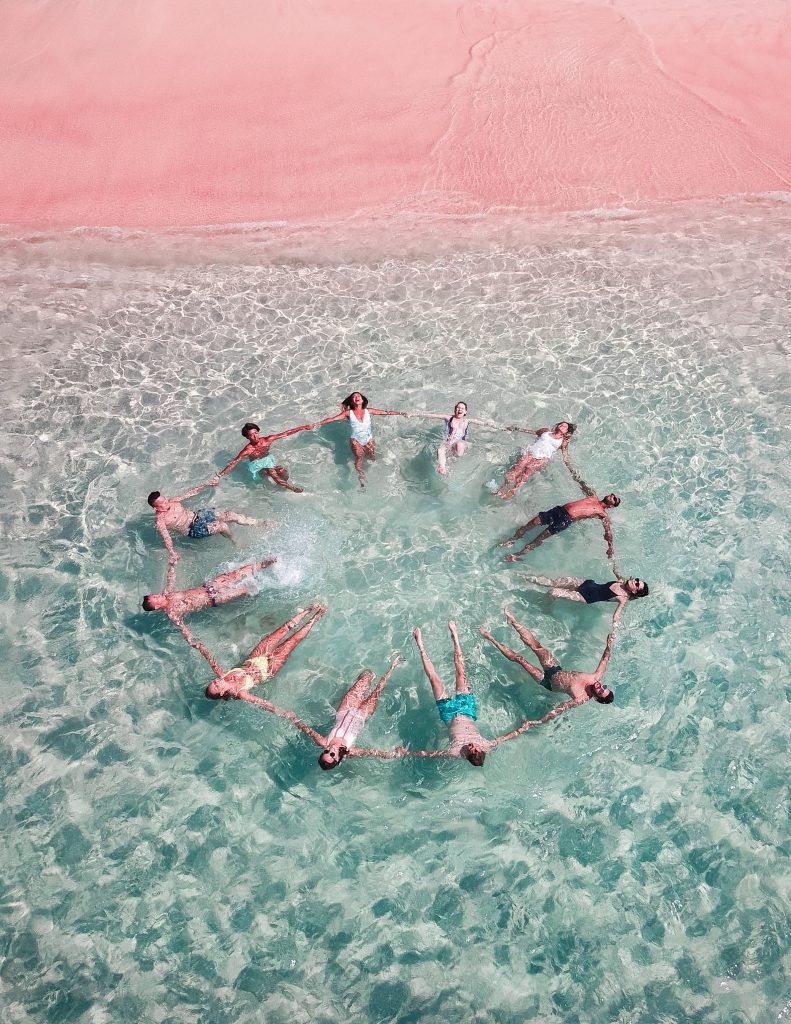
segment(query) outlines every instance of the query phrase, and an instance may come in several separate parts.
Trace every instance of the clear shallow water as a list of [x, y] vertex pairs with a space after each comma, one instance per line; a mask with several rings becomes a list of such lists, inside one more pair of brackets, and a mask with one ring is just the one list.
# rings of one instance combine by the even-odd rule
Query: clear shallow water
[[[642, 1021], [781, 1021], [789, 1018], [789, 872], [786, 466], [791, 213], [771, 203], [550, 226], [503, 249], [483, 240], [380, 259], [316, 243], [273, 250], [271, 237], [215, 240], [5, 238], [1, 248], [4, 556], [1, 581], [3, 866], [0, 1000], [6, 1021]], [[585, 707], [494, 752], [481, 772], [462, 764], [352, 762], [324, 775], [306, 738], [254, 708], [204, 700], [208, 669], [167, 623], [138, 611], [141, 595], [161, 587], [165, 566], [144, 498], [153, 487], [176, 492], [208, 476], [242, 445], [238, 427], [250, 418], [273, 430], [327, 414], [356, 386], [376, 405], [444, 412], [464, 397], [473, 415], [536, 426], [568, 415], [580, 425], [571, 453], [584, 478], [624, 499], [613, 517], [621, 567], [650, 581], [652, 596], [628, 609], [607, 677], [618, 693], [613, 708]], [[517, 451], [512, 436], [475, 430], [469, 453], [443, 482], [432, 469], [437, 430], [428, 421], [376, 421], [380, 457], [364, 494], [357, 488], [342, 424], [284, 442], [277, 450], [308, 494], [287, 496], [236, 471], [217, 494], [216, 505], [276, 518], [273, 535], [238, 529], [238, 550], [222, 540], [180, 544], [179, 585], [196, 585], [229, 561], [275, 552], [281, 565], [256, 598], [191, 617], [191, 627], [229, 667], [298, 606], [325, 599], [331, 610], [266, 693], [323, 730], [340, 695], [363, 666], [382, 672], [394, 648], [405, 653], [365, 737], [374, 745], [445, 743], [409, 633], [419, 623], [439, 672], [452, 679], [447, 617], [456, 617], [487, 736], [544, 713], [557, 701], [483, 644], [479, 623], [504, 640], [503, 601], [569, 666], [595, 666], [607, 631], [606, 611], [548, 600], [490, 549], [532, 513], [577, 495], [559, 463], [504, 506], [485, 489]], [[588, 523], [543, 546], [523, 569], [609, 579], [599, 528]]]

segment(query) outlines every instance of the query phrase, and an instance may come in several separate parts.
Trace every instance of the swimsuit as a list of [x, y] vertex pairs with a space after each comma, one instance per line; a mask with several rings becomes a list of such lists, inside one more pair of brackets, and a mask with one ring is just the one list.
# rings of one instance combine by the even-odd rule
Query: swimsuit
[[469, 423], [467, 421], [464, 425], [463, 431], [460, 431], [458, 425], [453, 428], [452, 423], [454, 417], [452, 417], [446, 421], [447, 429], [447, 437], [446, 442], [450, 444], [468, 440], [467, 439]]
[[210, 607], [216, 607], [217, 603], [217, 595], [216, 590], [212, 583], [206, 583], [203, 587], [208, 597]]
[[551, 458], [561, 446], [563, 442], [562, 438], [558, 439], [552, 436], [551, 431], [544, 431], [539, 437], [525, 452], [534, 458], [542, 460]]
[[474, 694], [470, 692], [458, 693], [452, 698], [446, 698], [436, 701], [437, 708], [440, 719], [448, 725], [457, 715], [462, 715], [474, 721], [477, 721], [477, 704]]
[[364, 446], [373, 440], [372, 434], [370, 413], [366, 409], [362, 420], [359, 420], [353, 410], [349, 410], [349, 420], [351, 431], [351, 439], [358, 442], [362, 446]]
[[216, 513], [214, 509], [204, 509], [202, 510], [197, 510], [189, 527], [188, 536], [195, 539], [203, 539], [211, 535], [208, 527], [216, 521]]
[[600, 584], [596, 583], [591, 579], [586, 579], [576, 590], [583, 598], [586, 603], [590, 604], [612, 600], [615, 596], [612, 592], [610, 588], [617, 581], [612, 581], [605, 584]]
[[552, 689], [552, 679], [557, 673], [563, 671], [560, 665], [544, 669], [544, 676], [542, 681], [541, 679], [541, 684], [547, 689], [551, 691]]
[[538, 518], [541, 524], [547, 527], [550, 533], [554, 535], [568, 528], [575, 521], [565, 507], [558, 505], [549, 510], [540, 513]]
[[333, 728], [327, 740], [327, 746], [333, 743], [338, 743], [348, 749], [352, 747], [365, 721], [365, 716], [357, 709], [348, 709], [337, 713]]
[[242, 664], [241, 669], [256, 683], [263, 682], [269, 678], [268, 663], [268, 657], [263, 655], [257, 657], [249, 658]]
[[261, 470], [267, 470], [275, 468], [276, 463], [274, 458], [271, 454], [263, 457], [248, 461], [248, 470], [253, 477], [257, 477]]

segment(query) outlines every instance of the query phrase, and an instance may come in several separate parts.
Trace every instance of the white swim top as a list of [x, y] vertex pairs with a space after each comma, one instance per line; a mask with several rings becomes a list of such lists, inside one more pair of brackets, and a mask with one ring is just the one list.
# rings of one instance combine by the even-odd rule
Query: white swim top
[[527, 450], [535, 459], [550, 459], [560, 448], [563, 442], [563, 438], [555, 438], [550, 431], [545, 431]]
[[349, 409], [349, 420], [351, 431], [351, 438], [362, 445], [366, 444], [372, 440], [371, 418], [367, 408], [364, 412], [363, 419], [359, 420], [354, 411]]
[[365, 716], [357, 709], [348, 709], [337, 713], [335, 722], [327, 741], [328, 746], [333, 743], [337, 743], [349, 749], [353, 746], [365, 721]]

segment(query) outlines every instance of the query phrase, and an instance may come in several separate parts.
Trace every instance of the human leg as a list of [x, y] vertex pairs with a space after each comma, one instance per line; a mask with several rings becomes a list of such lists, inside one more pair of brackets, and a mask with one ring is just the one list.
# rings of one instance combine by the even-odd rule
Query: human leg
[[401, 658], [399, 653], [395, 658], [386, 672], [379, 680], [377, 684], [365, 700], [361, 708], [361, 710], [367, 719], [374, 713], [380, 696], [395, 667], [399, 664]]
[[269, 656], [288, 633], [293, 629], [307, 616], [313, 614], [320, 606], [317, 602], [305, 609], [300, 611], [288, 621], [266, 636], [262, 638], [250, 654], [250, 658], [261, 656]]
[[479, 631], [483, 637], [491, 643], [509, 660], [519, 665], [535, 679], [539, 682], [543, 680], [543, 673], [539, 669], [532, 665], [525, 659], [510, 648], [502, 644], [493, 637], [484, 627], [480, 627]]
[[363, 459], [364, 451], [362, 445], [354, 439], [351, 439], [350, 443], [354, 459], [354, 466], [358, 476], [361, 486], [365, 486], [365, 475], [363, 469]]
[[355, 710], [361, 708], [365, 701], [369, 685], [374, 677], [374, 673], [369, 670], [362, 670], [355, 681], [346, 692], [340, 702], [338, 708], [339, 713], [349, 710]]
[[453, 452], [457, 457], [461, 457], [464, 453], [466, 449], [467, 442], [463, 441], [458, 441], [453, 444]]
[[298, 645], [326, 613], [327, 608], [319, 605], [315, 609], [311, 618], [292, 634], [276, 646], [269, 656], [269, 673], [271, 678], [282, 667]]
[[470, 692], [470, 687], [467, 679], [464, 659], [458, 638], [457, 629], [455, 623], [451, 620], [448, 624], [453, 644], [456, 693], [466, 693]]
[[289, 474], [286, 468], [279, 465], [273, 468], [263, 471], [275, 484], [285, 489], [295, 493], [304, 493], [304, 488], [293, 485], [289, 481]]
[[584, 598], [580, 593], [573, 589], [562, 587], [557, 587], [549, 590], [548, 592], [549, 596], [578, 602], [586, 603]]
[[532, 632], [516, 620], [506, 606], [504, 610], [506, 618], [509, 623], [516, 631], [522, 641], [536, 653], [543, 668], [557, 667], [559, 663], [552, 653], [543, 647]]
[[530, 530], [540, 525], [539, 517], [535, 517], [519, 528], [517, 530], [511, 537], [497, 545], [498, 546], [510, 547], [515, 541], [521, 539]]
[[531, 542], [515, 553], [505, 556], [505, 560], [513, 562], [519, 560], [521, 556], [535, 549], [539, 546], [547, 539], [553, 535], [552, 530], [545, 529]]
[[374, 462], [376, 459], [376, 453], [375, 442], [373, 438], [365, 444], [363, 449], [365, 454], [370, 461]]
[[446, 461], [448, 446], [446, 442], [444, 442], [437, 448], [437, 453], [438, 473], [444, 474], [447, 472], [446, 467]]
[[431, 685], [435, 700], [439, 701], [447, 698], [447, 694], [444, 686], [425, 650], [420, 629], [417, 628], [413, 630], [413, 635], [420, 654], [424, 671]]

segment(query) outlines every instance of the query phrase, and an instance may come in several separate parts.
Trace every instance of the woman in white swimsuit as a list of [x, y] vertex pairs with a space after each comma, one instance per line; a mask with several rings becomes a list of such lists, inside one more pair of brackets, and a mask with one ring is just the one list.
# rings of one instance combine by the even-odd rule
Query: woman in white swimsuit
[[455, 407], [453, 415], [446, 421], [446, 437], [437, 449], [437, 469], [440, 474], [446, 474], [446, 459], [448, 451], [452, 451], [457, 456], [462, 456], [466, 448], [469, 422], [467, 416], [468, 409], [466, 402], [458, 402]]
[[567, 421], [560, 421], [551, 430], [545, 427], [534, 430], [518, 427], [513, 429], [537, 435], [537, 440], [525, 450], [512, 468], [506, 473], [504, 482], [496, 493], [498, 497], [505, 499], [512, 498], [534, 473], [545, 467], [559, 449], [564, 457], [575, 428], [573, 424]]
[[404, 416], [402, 412], [370, 408], [366, 397], [361, 392], [354, 392], [341, 402], [341, 410], [339, 414], [322, 421], [320, 425], [347, 418], [350, 426], [350, 443], [354, 458], [355, 467], [361, 486], [365, 487], [366, 480], [363, 468], [363, 457], [365, 456], [371, 461], [375, 461], [376, 453], [371, 424], [371, 416], [380, 415], [391, 416], [395, 415]]

